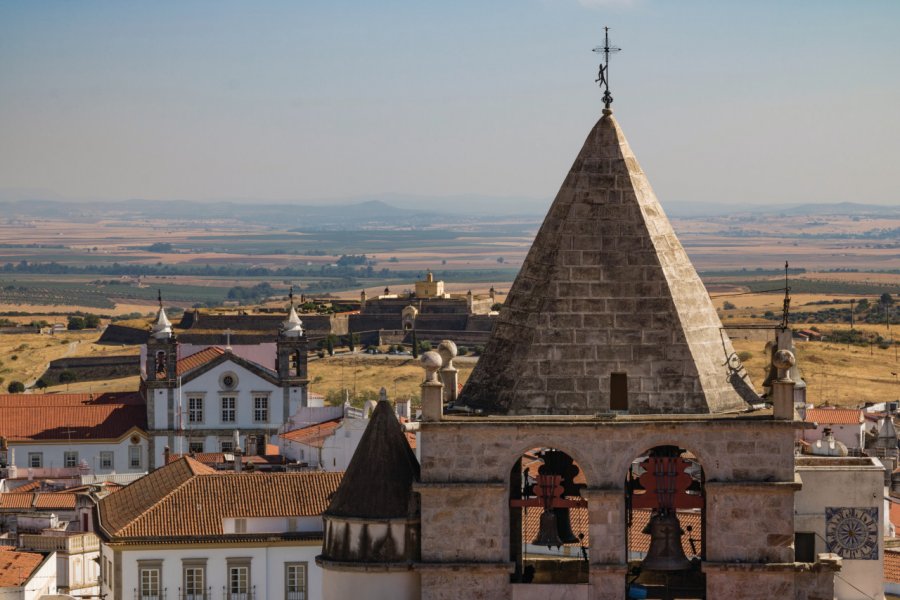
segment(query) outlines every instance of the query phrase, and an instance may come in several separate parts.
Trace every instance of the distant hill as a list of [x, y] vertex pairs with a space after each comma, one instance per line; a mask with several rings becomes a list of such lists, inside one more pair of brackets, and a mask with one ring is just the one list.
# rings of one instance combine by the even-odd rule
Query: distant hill
[[669, 217], [690, 218], [715, 217], [750, 214], [761, 216], [775, 216], [781, 214], [788, 216], [832, 216], [837, 215], [862, 216], [895, 217], [900, 216], [900, 205], [884, 205], [844, 202], [831, 204], [823, 203], [808, 203], [784, 205], [765, 205], [749, 206], [745, 205], [738, 207], [724, 203], [720, 204], [684, 201], [676, 202], [663, 202], [664, 209]]

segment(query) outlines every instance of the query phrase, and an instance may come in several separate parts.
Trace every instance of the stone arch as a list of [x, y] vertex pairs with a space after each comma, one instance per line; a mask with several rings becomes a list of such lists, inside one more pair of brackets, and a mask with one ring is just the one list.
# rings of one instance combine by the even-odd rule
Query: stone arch
[[527, 447], [512, 463], [508, 477], [509, 500], [508, 515], [510, 559], [516, 566], [510, 581], [521, 584], [540, 583], [565, 584], [587, 583], [589, 579], [589, 523], [587, 502], [579, 493], [588, 486], [581, 466], [573, 455], [550, 442]]
[[614, 457], [615, 461], [610, 467], [608, 471], [618, 474], [624, 473], [629, 467], [634, 458], [645, 455], [654, 448], [662, 446], [677, 446], [694, 455], [703, 467], [707, 480], [713, 480], [710, 467], [717, 463], [708, 459], [713, 453], [707, 451], [703, 443], [696, 443], [695, 439], [685, 440], [680, 434], [667, 432], [642, 437], [634, 441], [628, 448], [624, 448]]
[[523, 441], [518, 441], [514, 444], [504, 449], [498, 462], [502, 471], [502, 480], [506, 486], [510, 486], [510, 472], [509, 467], [528, 451], [537, 448], [553, 448], [561, 451], [571, 456], [581, 469], [589, 486], [596, 485], [598, 480], [595, 476], [595, 470], [590, 468], [589, 456], [580, 452], [575, 448], [571, 447], [565, 442], [559, 443], [551, 437], [543, 436], [532, 436]]
[[[668, 597], [676, 588], [684, 599], [705, 597], [706, 577], [700, 566], [706, 555], [706, 501], [704, 464], [702, 458], [691, 449], [673, 440], [670, 436], [660, 435], [661, 443], [646, 447], [647, 438], [639, 440], [640, 447], [646, 449], [635, 452], [629, 450], [629, 462], [624, 472], [626, 510], [625, 514], [626, 548], [629, 575], [626, 579], [629, 597], [633, 590], [650, 595], [645, 597]], [[675, 490], [675, 494], [653, 493], [654, 488], [658, 490]]]

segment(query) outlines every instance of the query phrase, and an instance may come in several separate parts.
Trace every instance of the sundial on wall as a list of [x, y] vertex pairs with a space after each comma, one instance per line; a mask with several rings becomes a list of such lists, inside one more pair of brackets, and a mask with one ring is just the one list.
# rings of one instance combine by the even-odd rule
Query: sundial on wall
[[826, 507], [826, 541], [829, 552], [835, 553], [845, 559], [868, 560], [877, 560], [879, 531], [878, 508]]

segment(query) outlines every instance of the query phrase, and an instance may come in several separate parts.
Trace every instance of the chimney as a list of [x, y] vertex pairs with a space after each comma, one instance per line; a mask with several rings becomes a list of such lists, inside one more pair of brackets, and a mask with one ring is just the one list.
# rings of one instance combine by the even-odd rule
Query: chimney
[[163, 450], [163, 466], [169, 464], [170, 452], [170, 448], [166, 445]]
[[440, 353], [433, 351], [428, 351], [423, 354], [420, 360], [425, 371], [425, 378], [421, 386], [422, 410], [422, 421], [440, 421], [443, 415], [442, 384], [438, 377], [438, 371], [441, 367], [443, 362]]
[[266, 456], [266, 450], [269, 440], [268, 434], [263, 434], [257, 436], [257, 448], [256, 448], [258, 456]]
[[787, 350], [778, 350], [773, 356], [772, 363], [778, 370], [778, 379], [772, 382], [772, 391], [774, 415], [775, 419], [794, 420], [794, 388], [795, 384], [790, 378], [791, 368], [797, 363], [793, 353]]

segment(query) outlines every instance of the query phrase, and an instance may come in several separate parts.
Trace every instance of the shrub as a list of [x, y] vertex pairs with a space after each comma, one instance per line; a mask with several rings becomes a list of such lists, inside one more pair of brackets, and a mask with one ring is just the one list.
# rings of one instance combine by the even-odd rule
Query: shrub
[[22, 393], [25, 391], [25, 387], [23, 383], [19, 381], [12, 381], [7, 388], [9, 393]]
[[65, 370], [60, 373], [58, 378], [59, 382], [65, 384], [71, 383], [77, 381], [77, 376], [73, 371], [69, 370]]
[[726, 310], [733, 310], [737, 308], [732, 302], [726, 301], [723, 304], [723, 309]]
[[753, 353], [749, 351], [742, 351], [738, 353], [738, 358], [743, 362], [749, 361], [753, 357]]

